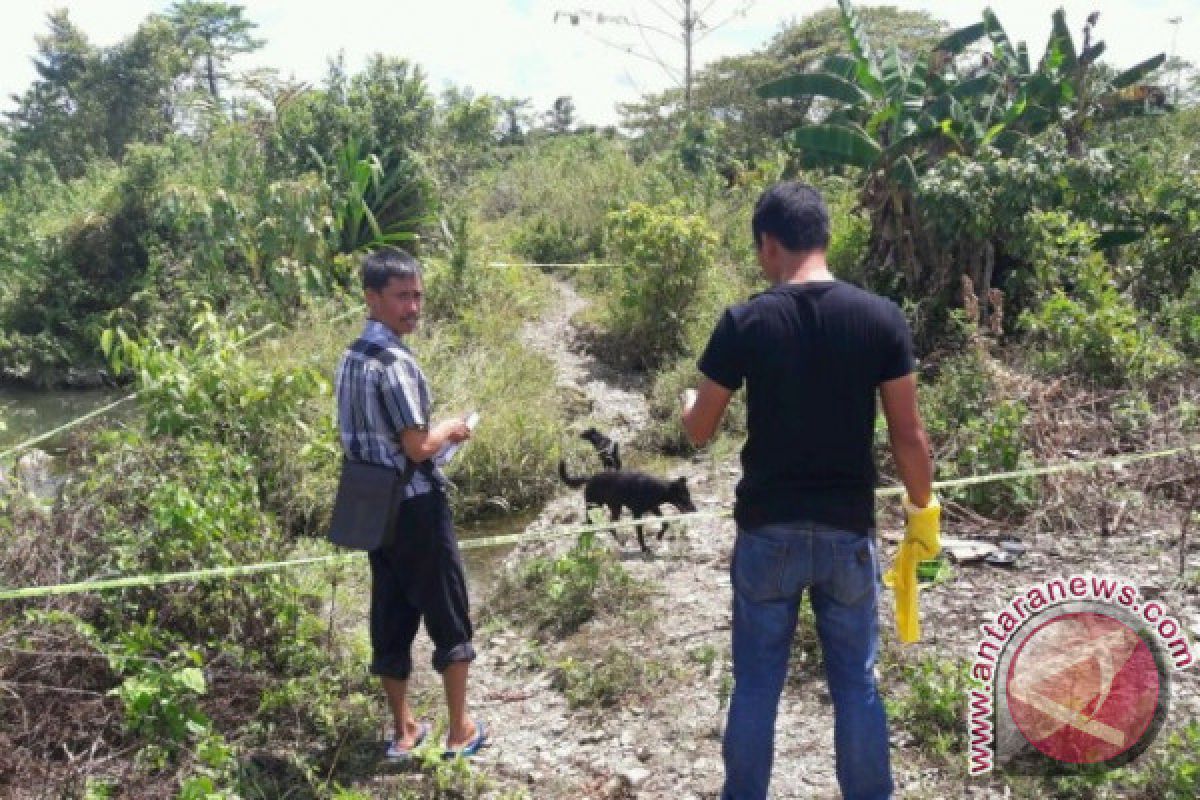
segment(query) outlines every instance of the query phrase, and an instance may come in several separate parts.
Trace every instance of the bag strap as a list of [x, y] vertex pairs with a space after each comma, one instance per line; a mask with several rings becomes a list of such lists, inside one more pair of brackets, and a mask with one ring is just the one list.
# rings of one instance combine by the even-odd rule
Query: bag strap
[[[396, 354], [388, 348], [360, 337], [351, 345], [350, 349], [389, 368], [399, 360]], [[432, 460], [415, 462], [405, 454], [405, 467], [401, 474], [401, 486], [407, 486], [415, 474], [419, 469], [431, 484], [441, 484], [434, 472], [434, 466]]]

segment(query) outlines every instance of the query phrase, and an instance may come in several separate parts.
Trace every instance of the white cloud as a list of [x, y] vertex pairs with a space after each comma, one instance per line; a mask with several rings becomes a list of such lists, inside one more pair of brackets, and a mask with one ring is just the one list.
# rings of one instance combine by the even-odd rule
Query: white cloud
[[[683, 51], [680, 43], [648, 32], [644, 42], [632, 28], [583, 18], [575, 26], [561, 16], [556, 24], [554, 12], [585, 9], [673, 31], [679, 25], [659, 9], [677, 10], [677, 0], [342, 0], [245, 0], [246, 13], [269, 44], [242, 64], [271, 66], [315, 85], [321, 82], [328, 60], [343, 50], [349, 69], [358, 70], [371, 52], [408, 58], [424, 68], [435, 91], [449, 82], [502, 96], [532, 97], [536, 111], [545, 111], [558, 95], [571, 95], [582, 120], [602, 124], [616, 122], [615, 103], [636, 100], [641, 93], [671, 86], [671, 80], [661, 67], [596, 41], [599, 36], [646, 53], [648, 41], [664, 61], [682, 66]], [[1200, 0], [1058, 0], [1076, 37], [1090, 11], [1101, 10], [1097, 34], [1108, 43], [1107, 60], [1122, 68], [1171, 47], [1172, 27], [1165, 20], [1176, 15], [1184, 19], [1178, 30], [1178, 54], [1200, 60]], [[34, 53], [34, 35], [45, 30], [45, 12], [63, 4], [95, 43], [108, 45], [131, 32], [145, 15], [170, 4], [162, 0], [78, 0], [64, 3], [28, 0], [8, 5], [0, 38], [0, 93], [21, 92], [34, 75], [28, 59]], [[834, 3], [759, 0], [698, 43], [694, 54], [697, 67], [717, 57], [758, 48], [786, 22]], [[1050, 26], [1050, 7], [1038, 0], [1011, 0], [992, 4], [1012, 39], [1026, 39], [1035, 58], [1042, 52]], [[954, 0], [887, 0], [902, 8], [921, 8], [957, 27], [977, 21], [985, 3]], [[713, 24], [747, 5], [743, 0], [715, 0], [705, 17]], [[697, 9], [709, 5], [708, 0], [695, 0]]]

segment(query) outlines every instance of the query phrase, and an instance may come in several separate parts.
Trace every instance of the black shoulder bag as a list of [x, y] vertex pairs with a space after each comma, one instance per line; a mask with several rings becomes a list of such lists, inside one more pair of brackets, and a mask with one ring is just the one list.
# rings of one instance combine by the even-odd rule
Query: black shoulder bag
[[[418, 468], [431, 480], [435, 480], [431, 462], [427, 461], [416, 464], [410, 459], [406, 459], [406, 468], [401, 472], [389, 466], [354, 461], [343, 457], [340, 475], [327, 537], [333, 544], [352, 549], [370, 551], [389, 546], [393, 540], [395, 515], [404, 495], [404, 490]], [[397, 359], [388, 349], [359, 338], [351, 349], [389, 366]]]

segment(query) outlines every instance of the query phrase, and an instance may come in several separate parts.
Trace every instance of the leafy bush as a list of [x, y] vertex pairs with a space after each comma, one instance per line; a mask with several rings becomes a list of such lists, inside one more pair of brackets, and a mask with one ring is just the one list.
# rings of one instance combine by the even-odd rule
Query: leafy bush
[[569, 657], [556, 664], [553, 673], [553, 685], [564, 693], [570, 707], [609, 708], [620, 705], [627, 698], [645, 694], [662, 681], [666, 673], [664, 665], [617, 646], [610, 646], [601, 653], [590, 656], [586, 654], [580, 658]]
[[894, 683], [897, 689], [889, 692], [885, 700], [889, 719], [911, 736], [918, 748], [929, 748], [942, 757], [962, 752], [965, 746], [966, 730], [964, 719], [969, 678], [968, 664], [954, 660], [940, 660], [932, 656], [926, 656], [911, 664], [903, 664], [898, 667]]
[[515, 572], [505, 573], [496, 591], [494, 614], [512, 618], [537, 631], [560, 635], [571, 633], [600, 613], [621, 611], [637, 606], [645, 592], [645, 587], [636, 581], [609, 552], [597, 545], [591, 535], [585, 534], [569, 552], [557, 557], [537, 556], [524, 561]]
[[1036, 309], [1022, 315], [1021, 324], [1029, 333], [1035, 348], [1034, 359], [1041, 367], [1051, 372], [1076, 371], [1105, 385], [1116, 386], [1140, 385], [1172, 373], [1181, 365], [1179, 355], [1167, 342], [1142, 323], [1132, 303], [1117, 290], [1109, 270], [1097, 255], [1083, 263], [1071, 295], [1058, 289]]
[[1182, 352], [1194, 358], [1200, 358], [1200, 271], [1195, 271], [1185, 290], [1174, 302], [1169, 303], [1165, 312], [1172, 339]]
[[636, 363], [646, 367], [655, 367], [684, 351], [686, 326], [697, 295], [713, 267], [717, 238], [703, 217], [683, 215], [681, 203], [673, 202], [656, 208], [636, 202], [623, 211], [609, 214], [609, 243], [614, 255], [621, 263], [616, 269], [616, 285], [608, 310], [611, 329], [631, 350]]
[[526, 259], [541, 262], [564, 262], [587, 261], [602, 256], [606, 214], [627, 202], [637, 191], [641, 182], [639, 170], [620, 143], [597, 135], [581, 134], [546, 138], [510, 153], [502, 164], [479, 175], [469, 193], [468, 205], [481, 210], [481, 236]]
[[[940, 363], [934, 380], [919, 386], [921, 415], [937, 457], [938, 479], [943, 479], [1014, 470], [1028, 466], [1028, 453], [1024, 445], [1023, 428], [1027, 410], [1024, 404], [1014, 399], [996, 399], [997, 389], [986, 354], [973, 347]], [[967, 504], [985, 514], [1030, 510], [1038, 500], [1039, 483], [1035, 479], [1025, 478], [948, 490], [945, 496]]]
[[510, 247], [516, 252], [535, 263], [571, 263], [588, 261], [603, 250], [603, 228], [584, 226], [578, 222], [561, 216], [552, 211], [536, 213], [517, 228], [510, 239]]
[[1200, 796], [1200, 722], [1192, 720], [1167, 737], [1165, 744], [1154, 753], [1147, 763], [1143, 761], [1135, 781], [1145, 797], [1166, 800], [1186, 800]]

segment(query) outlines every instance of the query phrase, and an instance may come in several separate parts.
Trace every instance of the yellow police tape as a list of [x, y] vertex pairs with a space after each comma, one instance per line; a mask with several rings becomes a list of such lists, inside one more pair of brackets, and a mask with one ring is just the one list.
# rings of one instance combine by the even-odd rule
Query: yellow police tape
[[[241, 576], [300, 567], [346, 563], [361, 557], [362, 553], [354, 552], [279, 561], [178, 572], [131, 576], [73, 583], [0, 590], [0, 600], [24, 599], [117, 589], [146, 587], [174, 582], [196, 581]], [[581, 526], [559, 526], [540, 531], [501, 535], [465, 540], [459, 544], [462, 550], [534, 541], [550, 540], [562, 537], [619, 528], [635, 527], [640, 524], [729, 517], [732, 512], [724, 510], [695, 512], [636, 520], [628, 519]], [[1200, 443], [1152, 452], [1061, 464], [934, 482], [934, 490], [942, 490], [1007, 480], [1091, 469], [1103, 466], [1118, 466], [1200, 450]], [[876, 490], [877, 497], [897, 496], [903, 493], [903, 487], [887, 487]]]

